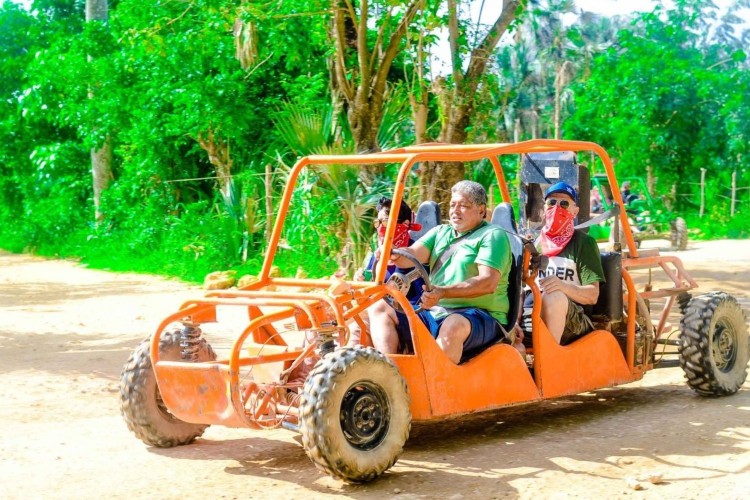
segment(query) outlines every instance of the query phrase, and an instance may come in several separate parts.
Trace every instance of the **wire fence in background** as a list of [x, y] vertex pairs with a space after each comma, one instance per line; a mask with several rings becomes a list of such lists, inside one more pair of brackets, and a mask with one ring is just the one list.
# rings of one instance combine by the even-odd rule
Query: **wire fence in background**
[[[750, 186], [740, 187], [737, 186], [737, 171], [732, 172], [731, 186], [717, 185], [721, 192], [713, 194], [714, 197], [729, 200], [730, 206], [730, 216], [733, 217], [739, 213], [750, 213]], [[706, 169], [701, 167], [701, 181], [697, 183], [695, 182], [689, 182], [684, 184], [699, 186], [699, 190], [698, 194], [700, 201], [696, 204], [693, 200], [697, 194], [694, 193], [677, 195], [690, 202], [690, 204], [699, 206], [698, 216], [702, 219], [705, 213], [706, 201]], [[721, 193], [730, 192], [729, 196]]]

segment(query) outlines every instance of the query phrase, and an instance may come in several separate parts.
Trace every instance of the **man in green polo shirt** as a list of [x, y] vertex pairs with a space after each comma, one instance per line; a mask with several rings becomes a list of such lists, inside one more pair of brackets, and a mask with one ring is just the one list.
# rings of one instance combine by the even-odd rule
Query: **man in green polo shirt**
[[[505, 337], [500, 325], [506, 323], [509, 304], [507, 294], [508, 276], [511, 264], [511, 252], [507, 236], [501, 229], [486, 222], [487, 202], [486, 192], [480, 184], [470, 181], [459, 181], [451, 190], [450, 223], [435, 227], [412, 245], [404, 249], [423, 263], [430, 263], [432, 288], [422, 294], [421, 304], [424, 309], [419, 316], [450, 360], [457, 364], [467, 360]], [[371, 337], [376, 348], [385, 353], [394, 353], [413, 349], [407, 317], [381, 301], [370, 310]], [[397, 257], [391, 260], [399, 267], [412, 267], [407, 258]]]

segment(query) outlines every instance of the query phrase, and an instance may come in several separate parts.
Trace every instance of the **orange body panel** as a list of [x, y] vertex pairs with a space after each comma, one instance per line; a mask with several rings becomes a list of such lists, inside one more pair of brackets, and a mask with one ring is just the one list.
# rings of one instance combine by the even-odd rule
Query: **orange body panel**
[[248, 423], [244, 417], [244, 412], [234, 406], [230, 395], [228, 366], [216, 363], [189, 363], [166, 361], [159, 361], [155, 367], [160, 393], [165, 404], [176, 417], [184, 421], [192, 423], [218, 424], [230, 427], [247, 427]]
[[410, 408], [413, 420], [427, 420], [431, 418], [432, 412], [429, 389], [426, 383], [426, 379], [423, 365], [421, 359], [414, 355], [402, 355], [397, 354], [389, 356], [392, 362], [398, 367], [399, 371], [406, 381], [410, 398]]
[[430, 394], [432, 413], [428, 418], [471, 412], [526, 401], [533, 401], [540, 397], [525, 361], [515, 349], [508, 345], [494, 345], [476, 357], [461, 365], [456, 365], [448, 359], [424, 327], [420, 323], [415, 330], [415, 348], [423, 362], [425, 382]]
[[603, 330], [594, 331], [566, 346], [558, 345], [542, 322], [542, 328], [535, 340], [540, 340], [542, 345], [535, 348], [535, 360], [541, 368], [540, 373], [543, 398], [557, 397], [630, 382], [642, 378], [642, 372], [638, 370], [631, 371], [628, 367], [620, 345], [610, 332]]
[[409, 356], [395, 355], [391, 357], [406, 380], [410, 391], [412, 419], [423, 420], [499, 407], [504, 405], [537, 400], [540, 396], [526, 363], [515, 349], [508, 345], [494, 345], [476, 357], [461, 365], [455, 365], [445, 355], [421, 323], [414, 328], [417, 354]]

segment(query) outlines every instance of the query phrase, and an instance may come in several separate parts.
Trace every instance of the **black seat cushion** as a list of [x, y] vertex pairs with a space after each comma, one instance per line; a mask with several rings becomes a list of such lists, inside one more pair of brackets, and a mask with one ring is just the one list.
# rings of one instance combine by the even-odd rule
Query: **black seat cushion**
[[517, 234], [514, 211], [510, 203], [503, 202], [496, 206], [493, 212], [491, 223], [503, 229], [507, 234], [511, 249], [512, 257], [510, 272], [508, 278], [508, 289], [509, 307], [507, 323], [503, 326], [508, 333], [516, 324], [522, 300], [522, 276], [523, 254], [523, 241]]

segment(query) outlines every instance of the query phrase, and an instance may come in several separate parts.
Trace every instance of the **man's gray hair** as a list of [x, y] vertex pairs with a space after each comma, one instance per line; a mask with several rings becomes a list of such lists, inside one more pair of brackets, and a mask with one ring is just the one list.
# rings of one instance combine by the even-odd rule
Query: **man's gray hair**
[[451, 189], [451, 194], [460, 193], [465, 195], [474, 203], [478, 205], [487, 205], [488, 201], [486, 190], [482, 185], [476, 182], [467, 180], [463, 180], [456, 183]]

